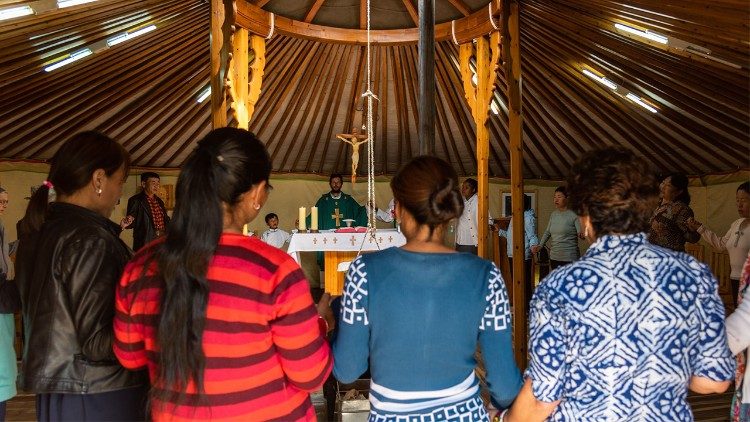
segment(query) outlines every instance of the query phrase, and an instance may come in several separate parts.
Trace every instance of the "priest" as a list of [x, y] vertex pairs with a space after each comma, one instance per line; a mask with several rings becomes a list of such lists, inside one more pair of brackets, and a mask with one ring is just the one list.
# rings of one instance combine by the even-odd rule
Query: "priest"
[[[351, 226], [367, 226], [367, 212], [365, 207], [361, 205], [349, 195], [342, 192], [343, 178], [341, 174], [332, 174], [329, 179], [330, 192], [323, 194], [316, 204], [318, 211], [318, 226], [319, 230], [335, 229], [347, 225], [342, 221], [346, 219], [352, 219], [356, 221]], [[307, 226], [310, 227], [310, 217], [308, 214], [307, 221]]]

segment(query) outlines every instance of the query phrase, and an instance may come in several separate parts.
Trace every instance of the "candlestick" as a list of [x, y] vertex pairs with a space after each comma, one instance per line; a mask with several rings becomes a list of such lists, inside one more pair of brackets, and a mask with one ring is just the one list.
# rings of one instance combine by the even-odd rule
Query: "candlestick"
[[316, 206], [312, 206], [314, 207], [311, 207], [311, 221], [310, 228], [313, 232], [318, 230], [318, 209]]
[[299, 210], [299, 230], [302, 231], [306, 231], [307, 228], [306, 223], [306, 207], [300, 207]]

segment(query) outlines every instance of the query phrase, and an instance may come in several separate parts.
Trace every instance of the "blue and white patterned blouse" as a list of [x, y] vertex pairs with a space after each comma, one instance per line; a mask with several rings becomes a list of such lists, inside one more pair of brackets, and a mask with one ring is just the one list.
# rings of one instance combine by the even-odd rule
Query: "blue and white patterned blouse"
[[476, 345], [480, 343], [487, 373], [486, 379], [494, 402], [503, 407], [510, 405], [521, 387], [521, 375], [514, 361], [511, 340], [511, 319], [507, 294], [502, 277], [495, 265], [472, 254], [460, 253], [416, 253], [397, 248], [390, 248], [383, 251], [362, 255], [351, 264], [346, 280], [337, 337], [334, 341], [334, 374], [339, 381], [350, 382], [356, 379], [370, 366], [372, 378], [370, 393], [371, 412], [369, 421], [487, 421], [487, 415], [479, 395], [478, 381], [474, 374]]
[[735, 363], [727, 344], [724, 322], [724, 308], [717, 292], [717, 281], [706, 266], [685, 253], [679, 253], [650, 244], [644, 233], [634, 235], [618, 236], [609, 235], [599, 238], [579, 261], [560, 268], [550, 274], [535, 292], [530, 311], [530, 363], [525, 375], [531, 378], [535, 398], [548, 402], [563, 399], [550, 420], [556, 421], [605, 420], [692, 421], [693, 417], [686, 398], [690, 377], [696, 375], [719, 381], [733, 379]]

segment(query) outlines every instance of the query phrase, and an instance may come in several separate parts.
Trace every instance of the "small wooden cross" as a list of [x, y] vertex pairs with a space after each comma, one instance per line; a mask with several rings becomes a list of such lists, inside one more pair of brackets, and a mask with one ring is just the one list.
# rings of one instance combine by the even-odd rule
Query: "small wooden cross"
[[340, 212], [339, 208], [335, 208], [335, 213], [331, 215], [331, 218], [335, 220], [335, 223], [337, 228], [340, 227], [340, 220], [343, 218], [343, 214], [340, 214]]

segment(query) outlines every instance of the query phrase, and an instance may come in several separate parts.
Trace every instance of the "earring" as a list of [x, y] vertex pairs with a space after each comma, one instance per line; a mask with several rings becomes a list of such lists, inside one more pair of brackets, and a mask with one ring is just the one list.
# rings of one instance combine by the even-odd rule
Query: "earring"
[[101, 188], [97, 188], [96, 191], [97, 195], [100, 196], [101, 196], [102, 190]]
[[253, 206], [253, 207], [255, 210], [259, 210], [261, 208], [260, 204], [256, 203]]

